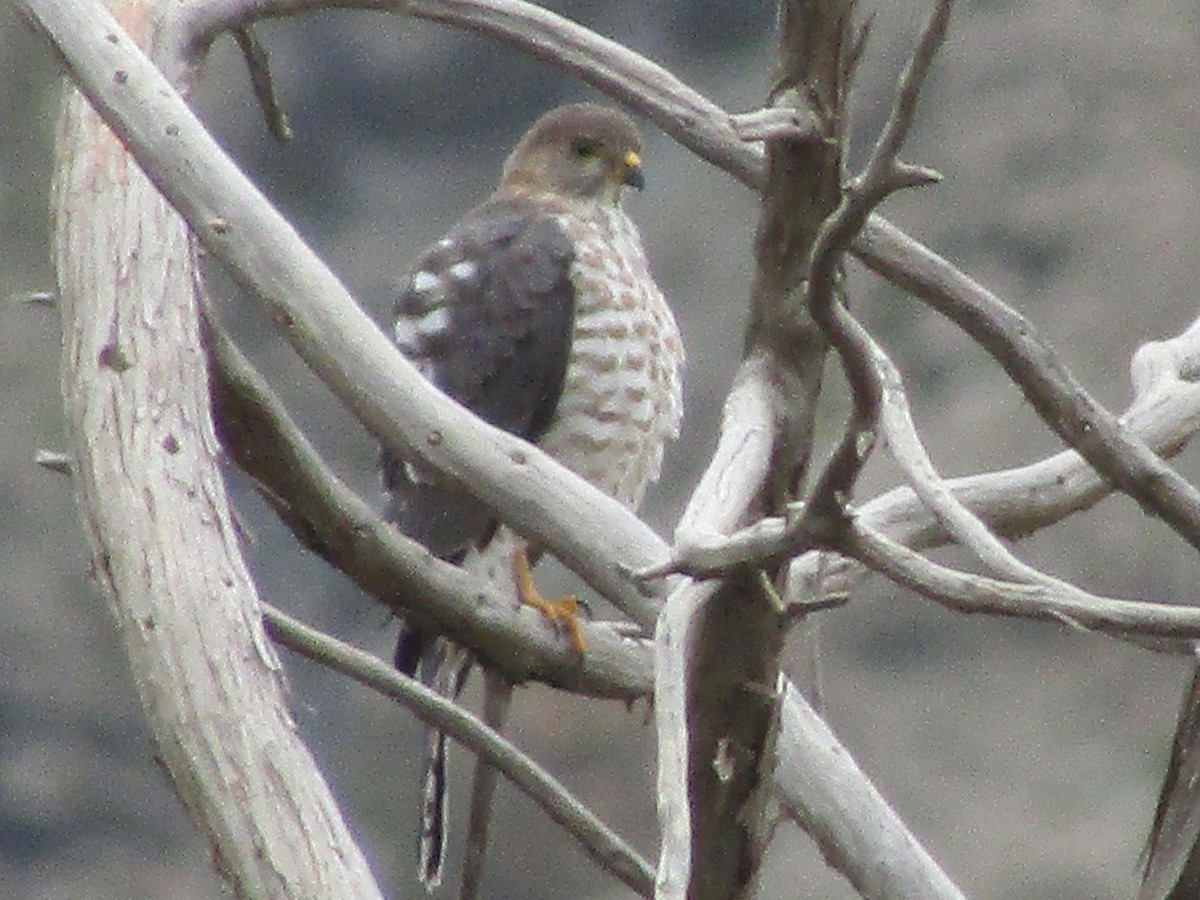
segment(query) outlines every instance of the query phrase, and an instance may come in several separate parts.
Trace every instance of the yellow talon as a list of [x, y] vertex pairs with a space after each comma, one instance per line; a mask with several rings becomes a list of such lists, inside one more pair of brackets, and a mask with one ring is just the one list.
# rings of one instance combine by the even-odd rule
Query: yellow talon
[[578, 619], [578, 600], [573, 596], [566, 596], [554, 599], [545, 598], [536, 587], [525, 547], [521, 546], [513, 551], [512, 564], [515, 584], [519, 601], [536, 609], [557, 628], [565, 629], [573, 649], [580, 654], [584, 653], [586, 646]]

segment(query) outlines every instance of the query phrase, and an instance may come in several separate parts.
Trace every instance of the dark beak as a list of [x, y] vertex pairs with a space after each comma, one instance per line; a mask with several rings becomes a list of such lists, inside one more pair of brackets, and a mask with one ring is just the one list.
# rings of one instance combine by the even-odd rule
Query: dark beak
[[629, 150], [624, 156], [622, 162], [623, 166], [622, 183], [640, 191], [644, 189], [645, 181], [639, 154], [635, 151]]

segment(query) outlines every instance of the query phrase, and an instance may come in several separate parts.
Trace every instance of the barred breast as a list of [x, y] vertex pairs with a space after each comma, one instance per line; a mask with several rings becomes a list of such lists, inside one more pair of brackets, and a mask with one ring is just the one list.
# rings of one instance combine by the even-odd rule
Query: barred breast
[[569, 275], [577, 291], [573, 336], [561, 400], [549, 427], [539, 443], [550, 454], [602, 490], [635, 510], [640, 504], [648, 486], [660, 476], [665, 442], [678, 436], [682, 411], [681, 369], [684, 355], [676, 321], [650, 272], [636, 227], [622, 210], [596, 206], [587, 214], [564, 215], [559, 222], [577, 249]]

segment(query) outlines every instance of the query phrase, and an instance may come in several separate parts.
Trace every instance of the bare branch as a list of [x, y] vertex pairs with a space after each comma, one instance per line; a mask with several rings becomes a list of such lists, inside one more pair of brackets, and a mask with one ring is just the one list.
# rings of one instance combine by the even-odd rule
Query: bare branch
[[1054, 591], [1075, 591], [1074, 587], [1050, 576], [1022, 562], [963, 504], [959, 502], [935, 468], [922, 443], [912, 420], [899, 371], [880, 346], [865, 331], [862, 337], [874, 366], [880, 374], [884, 392], [883, 427], [886, 440], [907, 481], [952, 538], [973, 552], [995, 573], [1019, 582], [1041, 584]]
[[[1020, 537], [1049, 526], [1074, 513], [1089, 508], [1114, 489], [1076, 451], [1068, 450], [1021, 468], [954, 479], [947, 482], [956, 495], [1000, 536]], [[1120, 419], [1122, 430], [1167, 457], [1177, 454], [1200, 428], [1200, 386], [1195, 380], [1200, 358], [1200, 317], [1183, 332], [1170, 340], [1150, 342], [1137, 349], [1131, 367], [1136, 397]], [[858, 519], [914, 549], [945, 543], [946, 535], [936, 521], [920, 509], [920, 502], [908, 488], [898, 488], [872, 500], [858, 509]]]
[[272, 136], [281, 143], [291, 140], [293, 133], [289, 115], [279, 105], [270, 71], [268, 53], [248, 26], [233, 30], [233, 35], [245, 61], [250, 74], [254, 94]]
[[[1067, 450], [1020, 468], [951, 479], [944, 482], [951, 492], [997, 535], [1019, 538], [1054, 524], [1099, 502], [1114, 489], [1076, 451]], [[1136, 397], [1120, 419], [1121, 430], [1166, 457], [1177, 454], [1200, 428], [1200, 317], [1173, 339], [1145, 343], [1136, 351], [1130, 368]], [[676, 560], [637, 574], [650, 578], [666, 572], [681, 572], [698, 577], [723, 574], [732, 567], [765, 559], [779, 551], [789, 526], [784, 518], [766, 518], [726, 538], [710, 536], [680, 547]], [[913, 549], [944, 544], [950, 537], [910, 488], [896, 488], [863, 504], [856, 512], [856, 519]], [[809, 553], [792, 565], [796, 578], [816, 578], [819, 554]]]
[[40, 306], [50, 308], [55, 308], [58, 304], [58, 297], [56, 293], [52, 291], [20, 291], [14, 293], [11, 297], [12, 301], [30, 306]]
[[935, 468], [922, 443], [912, 420], [900, 373], [886, 353], [869, 335], [865, 335], [872, 361], [880, 373], [884, 392], [882, 427], [885, 438], [908, 483], [954, 540], [970, 550], [994, 571], [1021, 580], [1036, 580], [1038, 573], [1019, 562], [1003, 543], [963, 504], [959, 502]]
[[920, 40], [899, 80], [897, 92], [889, 118], [866, 167], [866, 181], [882, 180], [883, 172], [895, 172], [897, 158], [915, 118], [917, 104], [924, 81], [937, 54], [946, 37], [953, 0], [938, 0], [932, 13], [922, 32]]
[[836, 519], [847, 500], [873, 445], [883, 386], [877, 369], [868, 360], [869, 338], [836, 297], [843, 254], [866, 223], [869, 213], [894, 191], [937, 180], [926, 171], [902, 166], [897, 157], [913, 121], [921, 85], [945, 36], [953, 0], [939, 0], [899, 81], [890, 116], [862, 173], [847, 185], [837, 209], [826, 219], [813, 242], [807, 271], [808, 309], [838, 355], [851, 390], [854, 410], [841, 441], [813, 490], [804, 515]]
[[[481, 757], [476, 760], [471, 792], [459, 895], [459, 900], [475, 900], [481, 888], [497, 771], [486, 759]], [[484, 684], [483, 714], [486, 725], [498, 734], [502, 733], [507, 718], [514, 687], [497, 673], [485, 667], [483, 673]]]
[[727, 534], [746, 518], [765, 479], [775, 432], [773, 397], [769, 377], [769, 367], [762, 356], [756, 355], [746, 360], [735, 375], [733, 385], [724, 405], [718, 445], [676, 528], [677, 545], [686, 546], [693, 542], [703, 542], [707, 537]]
[[478, 602], [479, 593], [490, 588], [461, 570], [432, 556], [424, 547], [403, 535], [336, 477], [288, 415], [280, 400], [209, 315], [205, 338], [213, 365], [213, 397], [220, 438], [234, 459], [301, 542], [343, 572], [376, 599], [412, 619], [469, 646], [494, 669], [514, 683], [535, 679], [586, 695], [605, 696], [629, 701], [651, 693], [649, 649], [645, 643], [621, 637], [602, 624], [580, 622], [589, 651], [581, 658], [530, 609], [497, 602]]
[[[526, 442], [484, 423], [428, 383], [361, 309], [332, 272], [305, 245], [299, 236], [229, 159], [162, 75], [119, 30], [97, 22], [91, 33], [55, 32], [53, 38], [85, 93], [137, 159], [141, 167], [216, 259], [228, 264], [253, 297], [265, 302], [282, 333], [301, 357], [360, 420], [391, 449], [421, 457], [454, 481], [480, 493], [519, 533], [538, 540], [637, 623], [650, 628], [659, 606], [613, 559], [638, 567], [655, 563], [666, 555], [662, 541], [627, 509]], [[80, 6], [82, 0], [20, 0], [35, 12]]]
[[[208, 382], [199, 337], [195, 272], [188, 231], [84, 99], [69, 91], [59, 125], [54, 192], [56, 269], [63, 319], [63, 394], [75, 478], [94, 580], [109, 602], [157, 751], [177, 794], [207, 841], [232, 894], [245, 898], [371, 898], [380, 896], [370, 870], [286, 708], [278, 658], [262, 630], [255, 587], [241, 554], [221, 475], [209, 409]], [[80, 56], [97, 53], [96, 45], [130, 41], [101, 4], [46, 0], [35, 5], [41, 29]], [[153, 21], [145, 4], [130, 2], [120, 7], [143, 41], [153, 43]], [[126, 72], [118, 64], [106, 70], [112, 89], [122, 91]]]
[[186, 58], [197, 58], [220, 33], [263, 19], [339, 7], [390, 11], [485, 34], [509, 44], [561, 70], [578, 77], [644, 116], [700, 157], [753, 187], [761, 183], [762, 151], [744, 142], [736, 133], [728, 113], [657, 64], [619, 44], [554, 13], [522, 0], [323, 0], [210, 0], [204, 3], [180, 4], [174, 11], [175, 42]]
[[35, 452], [34, 461], [37, 465], [57, 474], [71, 475], [74, 464], [74, 455], [66, 452], [40, 449]]
[[1129, 433], [1115, 416], [1093, 399], [1040, 337], [1033, 324], [973, 280], [933, 254], [881, 219], [873, 219], [862, 233], [857, 246], [858, 257], [883, 276], [906, 289], [963, 329], [996, 359], [1022, 391], [1044, 422], [1118, 488], [1165, 522], [1194, 547], [1200, 548], [1200, 492], [1160, 459], [1145, 443]]
[[814, 837], [830, 865], [845, 874], [863, 897], [932, 900], [963, 900], [963, 894], [907, 830], [796, 688], [786, 683], [781, 688], [779, 737], [776, 743], [776, 783], [784, 808]]
[[810, 108], [796, 107], [769, 107], [748, 113], [732, 115], [731, 119], [736, 134], [744, 141], [763, 141], [786, 140], [830, 142], [822, 128], [818, 114]]
[[499, 771], [574, 837], [595, 861], [641, 896], [652, 896], [653, 868], [561, 785], [520, 750], [465, 710], [370, 654], [314, 629], [263, 603], [264, 620], [273, 639], [288, 648], [352, 679], [404, 705], [426, 724], [446, 733]]
[[1155, 648], [1181, 652], [1180, 641], [1200, 638], [1200, 607], [1108, 598], [1090, 594], [1064, 582], [1049, 579], [1030, 584], [1004, 582], [943, 567], [855, 521], [842, 550], [889, 578], [938, 603], [961, 612], [1049, 620], [1121, 638], [1134, 637], [1163, 638], [1177, 643]]
[[[807, 315], [799, 275], [818, 227], [837, 203], [841, 180], [843, 73], [842, 39], [848, 34], [853, 0], [780, 6], [780, 76], [772, 104], [812, 123], [819, 135], [783, 133], [768, 142], [769, 167], [755, 243], [756, 267], [740, 387], [751, 401], [743, 419], [732, 403], [727, 405], [718, 449], [681, 524], [679, 535], [689, 540], [727, 531], [752, 514], [777, 511], [794, 494], [806, 473], [826, 348], [824, 338]], [[765, 786], [770, 784], [768, 743], [777, 717], [771, 698], [778, 680], [778, 655], [782, 632], [780, 618], [757, 572], [733, 571], [718, 584], [684, 586], [672, 592], [656, 631], [656, 715], [659, 739], [659, 796], [663, 833], [657, 892], [659, 898], [719, 898], [745, 895], [753, 882], [763, 844]], [[730, 478], [733, 460], [744, 460], [746, 469]]]

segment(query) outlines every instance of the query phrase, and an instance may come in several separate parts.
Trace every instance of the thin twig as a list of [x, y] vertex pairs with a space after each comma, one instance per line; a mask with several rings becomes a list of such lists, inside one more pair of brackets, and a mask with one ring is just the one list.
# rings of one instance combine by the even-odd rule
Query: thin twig
[[1118, 489], [1135, 499], [1147, 512], [1157, 516], [1195, 548], [1200, 548], [1200, 491], [1172, 469], [1085, 390], [1030, 321], [965, 274], [882, 219], [873, 217], [857, 240], [856, 253], [870, 268], [908, 291], [963, 329], [1004, 368], [1048, 427], [1068, 443]]
[[938, 181], [937, 173], [901, 164], [897, 158], [912, 123], [922, 83], [945, 36], [953, 0], [940, 0], [924, 29], [920, 41], [899, 80], [890, 116], [862, 173], [847, 185], [838, 208], [823, 224], [813, 244], [807, 276], [809, 294], [808, 309], [838, 355], [851, 390], [853, 412], [843, 436], [812, 491], [804, 517], [835, 518], [847, 502], [862, 467], [875, 443], [875, 425], [884, 386], [864, 352], [861, 334], [836, 295], [843, 255], [874, 209], [894, 191]]
[[1073, 586], [1040, 571], [1019, 560], [981, 520], [956, 498], [936, 469], [924, 447], [911, 416], [899, 371], [883, 349], [864, 329], [860, 337], [883, 384], [882, 427], [888, 446], [912, 489], [931, 510], [950, 536], [972, 552], [997, 575], [1020, 582], [1043, 585], [1056, 590], [1074, 590]]
[[58, 303], [58, 295], [52, 291], [33, 290], [35, 291], [19, 291], [12, 294], [11, 298], [13, 302], [31, 306], [40, 306], [50, 308], [56, 307]]
[[595, 861], [641, 896], [650, 896], [653, 891], [653, 871], [650, 865], [561, 785], [514, 745], [465, 710], [372, 655], [302, 623], [264, 602], [264, 623], [270, 636], [279, 644], [401, 703], [424, 723], [443, 732], [492, 765], [577, 840]]
[[233, 36], [242, 54], [250, 75], [253, 91], [270, 133], [277, 141], [284, 143], [292, 139], [293, 133], [289, 115], [279, 104], [269, 66], [269, 55], [249, 26], [233, 29]]
[[1188, 644], [1200, 636], [1200, 607], [1135, 600], [1125, 600], [1094, 595], [1063, 582], [1014, 583], [958, 571], [933, 562], [876, 531], [854, 521], [840, 550], [894, 581], [938, 603], [961, 612], [1056, 621], [1114, 637], [1162, 639], [1160, 644], [1134, 640], [1141, 645], [1171, 652], [1191, 652]]

